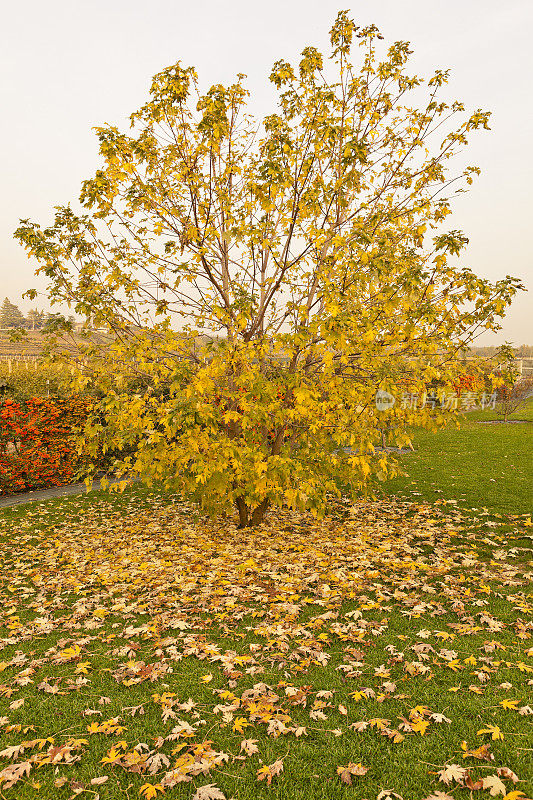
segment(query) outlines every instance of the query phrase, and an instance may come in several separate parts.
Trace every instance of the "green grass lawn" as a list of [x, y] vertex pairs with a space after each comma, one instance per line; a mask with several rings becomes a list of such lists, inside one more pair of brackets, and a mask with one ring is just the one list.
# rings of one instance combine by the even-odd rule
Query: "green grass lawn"
[[409, 475], [391, 480], [381, 488], [385, 495], [400, 495], [414, 498], [419, 497], [432, 502], [440, 498], [457, 500], [461, 506], [472, 508], [486, 508], [495, 513], [510, 514], [532, 513], [533, 506], [533, 401], [512, 419], [532, 420], [519, 424], [485, 424], [490, 420], [495, 420], [499, 417], [490, 410], [473, 412], [464, 415], [460, 429], [451, 426], [436, 433], [418, 429], [413, 436], [415, 452], [400, 456], [401, 465]]
[[[230, 520], [209, 521], [180, 498], [135, 487], [118, 496], [99, 492], [0, 511], [2, 545], [0, 641], [0, 792], [4, 798], [132, 798], [146, 797], [305, 800], [317, 798], [375, 800], [386, 789], [408, 800], [506, 797], [510, 800], [533, 796], [532, 715], [533, 660], [528, 470], [530, 463], [532, 425], [482, 426], [470, 415], [462, 429], [415, 436], [416, 452], [401, 457], [409, 476], [389, 483], [381, 500], [335, 506], [323, 522], [288, 511], [272, 513], [263, 529], [238, 532]], [[220, 792], [202, 790], [213, 783]]]

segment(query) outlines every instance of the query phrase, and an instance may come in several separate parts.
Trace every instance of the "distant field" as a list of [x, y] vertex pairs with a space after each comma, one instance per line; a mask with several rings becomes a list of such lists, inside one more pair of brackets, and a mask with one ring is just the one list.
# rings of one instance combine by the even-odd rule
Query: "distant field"
[[9, 332], [4, 330], [0, 330], [0, 359], [5, 358], [19, 358], [24, 356], [37, 357], [41, 355], [43, 343], [43, 338], [38, 331], [32, 331], [28, 332], [24, 340], [20, 342], [11, 342]]
[[[45, 339], [40, 331], [27, 331], [26, 335], [22, 341], [16, 342], [11, 341], [9, 330], [0, 330], [0, 362], [9, 359], [19, 360], [24, 358], [31, 359], [40, 358], [42, 355]], [[72, 343], [67, 340], [64, 343], [64, 347], [67, 351], [72, 348]], [[82, 342], [82, 339], [74, 334], [74, 342]]]

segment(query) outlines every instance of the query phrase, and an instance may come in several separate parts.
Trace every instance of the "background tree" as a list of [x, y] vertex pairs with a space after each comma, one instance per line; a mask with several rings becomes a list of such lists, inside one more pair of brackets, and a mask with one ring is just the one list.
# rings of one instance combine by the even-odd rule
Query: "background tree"
[[497, 413], [503, 417], [503, 421], [507, 422], [510, 416], [525, 406], [533, 395], [533, 377], [523, 377], [516, 374], [504, 381], [497, 389]]
[[0, 308], [0, 328], [18, 328], [23, 327], [25, 322], [24, 317], [18, 306], [10, 302], [6, 296]]
[[[175, 64], [154, 77], [148, 102], [132, 116], [130, 135], [112, 126], [97, 128], [103, 165], [82, 187], [83, 214], [62, 206], [47, 229], [25, 219], [16, 234], [48, 278], [51, 302], [65, 302], [110, 335], [100, 344], [88, 335], [80, 354], [89, 363], [86, 378], [105, 393], [97, 416], [87, 428], [88, 437], [129, 453], [116, 467], [123, 473], [193, 493], [210, 512], [237, 505], [241, 525], [257, 524], [271, 502], [322, 511], [328, 492], [339, 492], [341, 483], [356, 492], [372, 474], [384, 480], [395, 465], [374, 449], [387, 414], [398, 444], [408, 442], [407, 425], [437, 425], [445, 415], [398, 402], [388, 411], [378, 411], [373, 399], [377, 389], [414, 396], [435, 379], [445, 388], [462, 368], [456, 356], [482, 330], [494, 330], [520, 283], [510, 277], [491, 285], [454, 260], [468, 240], [460, 231], [443, 232], [452, 194], [471, 182], [475, 167], [450, 174], [450, 161], [475, 129], [488, 128], [488, 112], [465, 113], [461, 102], [447, 103], [439, 96], [449, 73], [439, 70], [427, 80], [408, 73], [409, 43], [398, 41], [385, 50], [376, 26], [359, 28], [341, 11], [330, 32], [331, 54], [327, 62], [316, 48], [305, 47], [298, 67], [279, 60], [269, 76], [279, 93], [278, 109], [259, 125], [246, 111], [248, 93], [241, 74], [232, 86], [215, 85], [202, 94], [193, 68]], [[153, 390], [131, 396], [123, 388], [134, 372], [147, 377]]]
[[27, 319], [30, 326], [32, 330], [41, 329], [45, 322], [46, 316], [45, 312], [34, 308], [29, 311], [27, 315]]
[[503, 417], [505, 424], [511, 415], [525, 406], [533, 395], [533, 377], [521, 374], [517, 366], [517, 351], [509, 342], [497, 348], [492, 360], [492, 368], [488, 377], [488, 381], [492, 390], [496, 392], [497, 402], [496, 408], [497, 414]]

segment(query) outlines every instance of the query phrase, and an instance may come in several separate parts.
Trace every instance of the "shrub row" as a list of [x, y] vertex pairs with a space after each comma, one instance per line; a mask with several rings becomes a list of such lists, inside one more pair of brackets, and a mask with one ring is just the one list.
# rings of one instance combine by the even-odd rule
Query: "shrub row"
[[5, 361], [0, 361], [0, 386], [3, 385], [2, 394], [18, 402], [26, 401], [34, 397], [68, 397], [71, 393], [68, 388], [68, 380], [72, 377], [70, 371], [64, 366], [60, 364], [50, 364], [18, 361], [12, 361], [10, 365]]

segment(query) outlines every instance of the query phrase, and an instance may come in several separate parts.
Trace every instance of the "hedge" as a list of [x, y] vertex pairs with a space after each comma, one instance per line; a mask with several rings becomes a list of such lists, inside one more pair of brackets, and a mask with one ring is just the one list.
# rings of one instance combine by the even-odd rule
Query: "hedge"
[[92, 403], [90, 398], [71, 397], [67, 398], [48, 398], [32, 397], [22, 403], [8, 398], [0, 400], [0, 495], [64, 485], [72, 482], [78, 472], [83, 468], [84, 459], [76, 450], [76, 433], [87, 417]]

